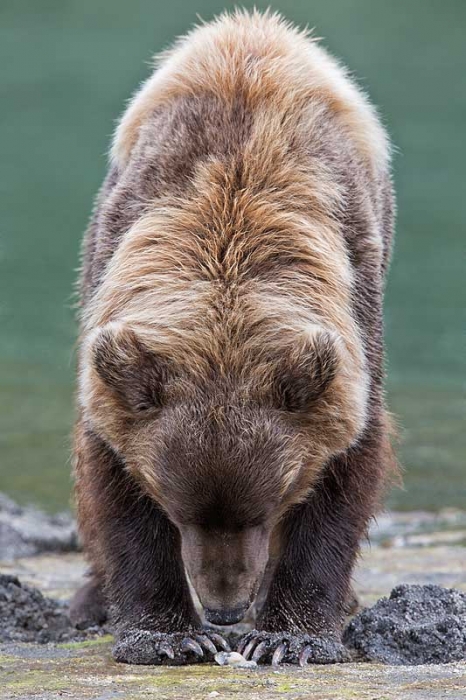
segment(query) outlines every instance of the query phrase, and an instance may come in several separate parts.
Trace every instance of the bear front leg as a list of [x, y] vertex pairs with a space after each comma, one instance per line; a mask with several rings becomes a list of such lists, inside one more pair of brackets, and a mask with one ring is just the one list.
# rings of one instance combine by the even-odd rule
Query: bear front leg
[[85, 546], [99, 579], [103, 580], [115, 637], [113, 656], [117, 661], [140, 664], [181, 664], [210, 659], [219, 650], [229, 648], [220, 636], [203, 630], [192, 601], [181, 558], [180, 537], [178, 531], [152, 499], [147, 496], [128, 473], [115, 453], [95, 433], [80, 426], [77, 431], [76, 448], [76, 488], [79, 523]]
[[246, 657], [262, 663], [334, 663], [349, 660], [349, 654], [341, 642], [341, 632], [351, 588], [351, 576], [361, 537], [366, 533], [368, 521], [374, 512], [378, 497], [384, 459], [382, 428], [372, 425], [354, 448], [343, 455], [333, 459], [327, 466], [322, 479], [306, 502], [292, 509], [282, 528], [282, 553], [272, 579], [268, 594], [257, 621], [257, 628], [242, 639], [238, 649]]

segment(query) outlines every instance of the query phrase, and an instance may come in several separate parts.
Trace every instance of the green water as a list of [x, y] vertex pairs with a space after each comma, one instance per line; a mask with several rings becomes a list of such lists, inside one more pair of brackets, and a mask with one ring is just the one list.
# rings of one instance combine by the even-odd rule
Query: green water
[[[147, 73], [147, 59], [195, 21], [197, 12], [205, 19], [233, 3], [137, 0], [2, 0], [0, 7], [0, 71], [1, 75], [0, 182], [0, 488], [23, 501], [36, 501], [53, 510], [68, 504], [70, 491], [69, 438], [73, 415], [72, 402], [73, 350], [75, 335], [72, 292], [80, 238], [105, 169], [105, 154], [113, 124], [128, 96]], [[396, 254], [390, 277], [386, 311], [390, 404], [402, 426], [401, 458], [405, 467], [405, 491], [394, 490], [389, 502], [399, 508], [436, 508], [446, 506], [466, 507], [465, 342], [465, 209], [466, 117], [465, 47], [466, 3], [462, 0], [303, 0], [275, 3], [274, 7], [299, 23], [314, 26], [330, 48], [351, 66], [379, 105], [399, 151], [394, 162], [399, 206]]]

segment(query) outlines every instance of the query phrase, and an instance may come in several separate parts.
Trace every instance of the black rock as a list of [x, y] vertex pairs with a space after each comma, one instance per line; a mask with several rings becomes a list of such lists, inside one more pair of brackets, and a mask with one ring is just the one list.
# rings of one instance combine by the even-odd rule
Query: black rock
[[343, 641], [348, 648], [356, 653], [359, 659], [401, 665], [438, 664], [466, 660], [466, 594], [456, 589], [449, 589], [434, 585], [401, 585], [393, 589], [389, 598], [382, 598], [373, 607], [365, 609], [353, 618], [344, 631]]
[[7, 575], [0, 575], [0, 642], [36, 642], [40, 643], [53, 642], [63, 642], [83, 637], [71, 625], [64, 603], [44, 597], [39, 590], [20, 583], [16, 577]]

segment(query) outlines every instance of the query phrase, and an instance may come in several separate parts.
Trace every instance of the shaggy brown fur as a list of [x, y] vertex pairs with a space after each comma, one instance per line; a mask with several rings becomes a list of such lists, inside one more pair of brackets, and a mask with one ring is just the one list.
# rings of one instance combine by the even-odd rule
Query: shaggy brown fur
[[[183, 571], [183, 562], [216, 620], [244, 609], [255, 596], [268, 557], [276, 566], [260, 620], [262, 631], [337, 635], [358, 544], [377, 503], [380, 483], [390, 460], [383, 397], [382, 296], [392, 237], [392, 201], [387, 140], [372, 108], [342, 69], [313, 41], [274, 15], [254, 13], [225, 16], [194, 31], [163, 56], [158, 68], [132, 101], [117, 130], [109, 175], [102, 189], [84, 246], [79, 393], [80, 417], [76, 434], [77, 501], [82, 534], [97, 576], [105, 587], [123, 638], [127, 628], [176, 634], [197, 624]], [[259, 543], [265, 554], [254, 563], [248, 552]], [[168, 601], [162, 585], [170, 586], [175, 602]], [[266, 553], [272, 540], [277, 543], [275, 556]], [[130, 659], [120, 645], [117, 658]]]

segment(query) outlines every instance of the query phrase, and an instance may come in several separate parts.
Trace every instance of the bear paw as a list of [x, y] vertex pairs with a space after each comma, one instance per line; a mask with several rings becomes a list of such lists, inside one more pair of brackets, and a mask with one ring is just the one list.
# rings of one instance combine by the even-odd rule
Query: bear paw
[[245, 658], [264, 664], [278, 665], [282, 663], [297, 664], [304, 666], [308, 663], [320, 664], [343, 663], [351, 660], [351, 655], [341, 642], [334, 639], [305, 634], [295, 635], [285, 632], [270, 632], [254, 630], [243, 637], [237, 649]]
[[197, 631], [190, 630], [188, 634], [178, 633], [163, 633], [135, 629], [121, 633], [117, 638], [112, 651], [113, 658], [119, 662], [131, 664], [160, 665], [181, 665], [213, 660], [214, 655], [219, 651], [230, 651], [230, 646], [220, 635], [207, 630]]

